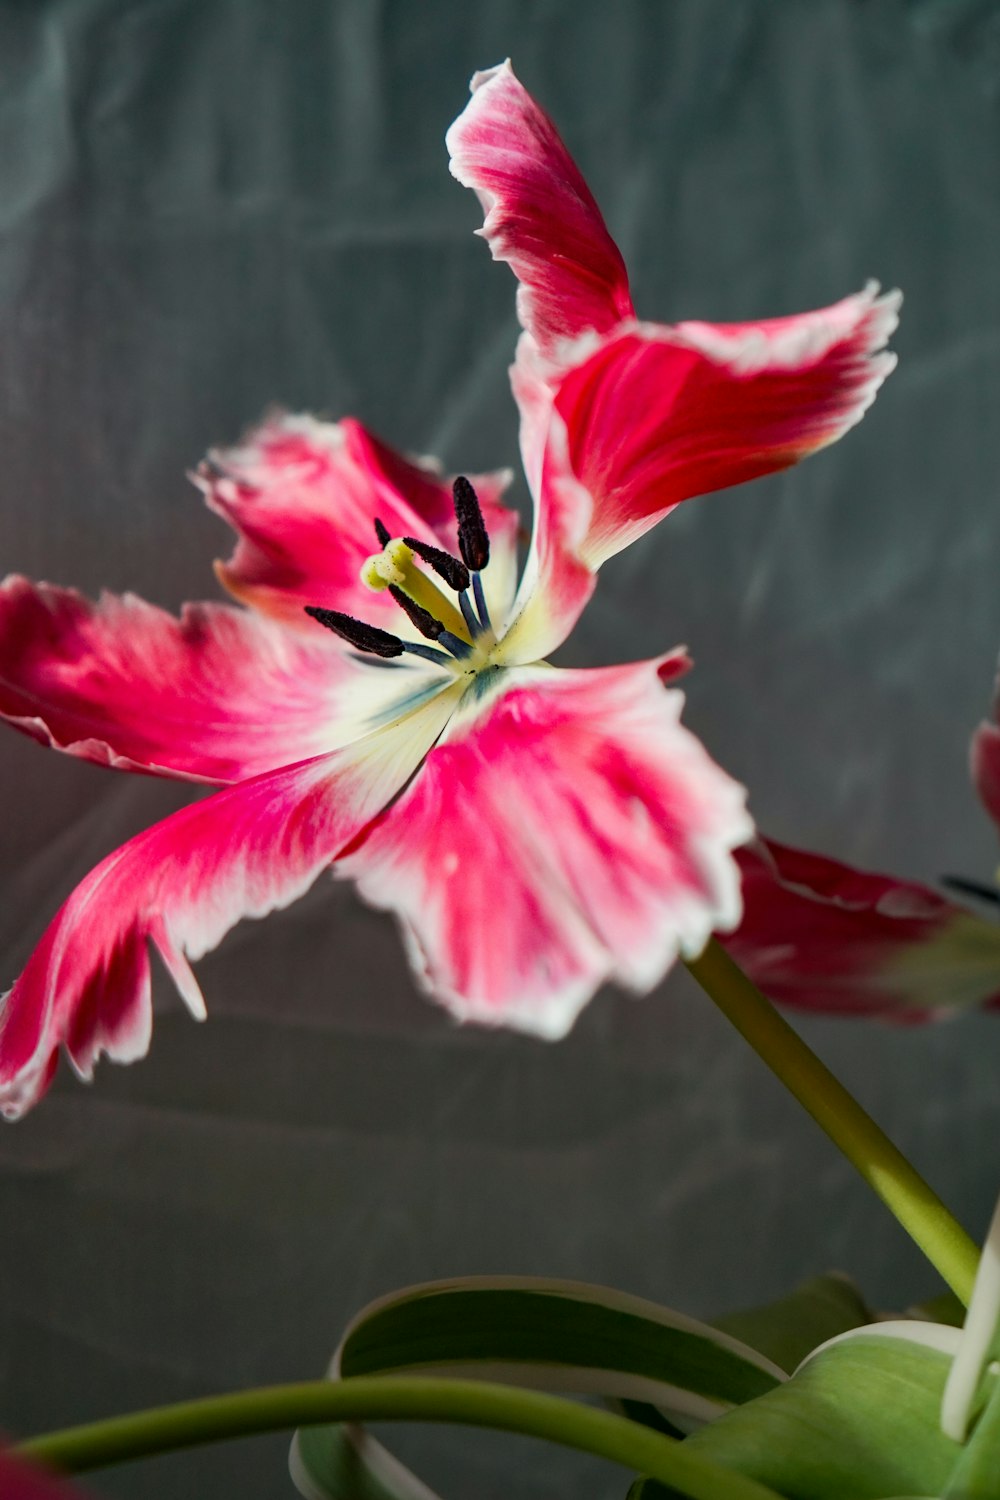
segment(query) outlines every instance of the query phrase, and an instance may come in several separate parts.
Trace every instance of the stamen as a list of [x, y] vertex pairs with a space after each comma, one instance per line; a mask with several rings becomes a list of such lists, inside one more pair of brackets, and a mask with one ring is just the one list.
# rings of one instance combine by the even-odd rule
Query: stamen
[[399, 567], [387, 550], [366, 559], [361, 571], [361, 581], [373, 591], [381, 591], [393, 584], [400, 586], [406, 581], [406, 567]]
[[399, 638], [377, 627], [368, 624], [342, 612], [314, 606], [305, 606], [305, 612], [319, 623], [346, 640], [359, 651], [367, 652], [386, 659], [401, 655], [405, 649], [404, 644]]
[[[361, 571], [361, 579], [367, 587], [377, 591], [393, 586], [397, 587], [456, 637], [462, 639], [471, 634], [460, 611], [428, 574], [416, 564], [414, 550], [406, 539], [397, 538], [389, 541], [382, 552], [367, 559]], [[457, 559], [452, 559], [455, 568], [463, 568]]]
[[940, 877], [940, 881], [944, 886], [961, 894], [966, 894], [993, 905], [1000, 905], [1000, 893], [995, 886], [988, 885], [979, 881], [960, 876], [945, 875]]
[[468, 570], [465, 565], [446, 551], [412, 537], [403, 537], [404, 542], [444, 580], [455, 592], [460, 594], [469, 587], [470, 579]]
[[404, 611], [419, 631], [430, 639], [437, 640], [442, 634], [444, 627], [441, 622], [398, 587], [392, 583], [389, 587], [389, 592], [395, 601]]
[[436, 665], [443, 665], [453, 669], [453, 658], [445, 652], [418, 642], [406, 642], [403, 646], [404, 652], [410, 653], [432, 662]]
[[454, 635], [447, 630], [443, 630], [438, 639], [440, 644], [446, 648], [454, 658], [461, 660], [466, 659], [471, 655], [472, 647], [467, 641]]
[[390, 540], [391, 534], [383, 522], [377, 516], [374, 520], [374, 526], [377, 538], [381, 547], [384, 549]]
[[485, 597], [480, 574], [476, 572], [472, 577], [473, 587], [479, 617], [483, 631], [488, 631], [492, 629], [491, 621]]
[[481, 633], [481, 625], [466, 589], [459, 594], [459, 602], [463, 616], [469, 629], [470, 635], [474, 638]]
[[463, 560], [471, 572], [477, 572], [486, 567], [489, 561], [489, 540], [477, 495], [472, 485], [465, 476], [457, 476], [453, 483], [453, 497], [458, 529], [459, 549]]

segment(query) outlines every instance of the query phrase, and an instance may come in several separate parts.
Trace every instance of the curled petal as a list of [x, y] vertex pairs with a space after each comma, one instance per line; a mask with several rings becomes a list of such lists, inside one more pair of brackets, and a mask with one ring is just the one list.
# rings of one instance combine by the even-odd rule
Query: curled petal
[[324, 631], [306, 637], [250, 612], [212, 603], [186, 605], [179, 619], [135, 596], [104, 594], [96, 605], [75, 592], [11, 575], [0, 586], [0, 717], [42, 743], [90, 761], [122, 769], [217, 784], [241, 780], [331, 749], [403, 710], [400, 705], [434, 674], [373, 672], [356, 661]]
[[[239, 449], [213, 452], [195, 476], [209, 504], [235, 528], [240, 538], [229, 561], [215, 565], [220, 581], [236, 597], [299, 628], [310, 629], [302, 610], [308, 604], [339, 610], [400, 634], [408, 633], [405, 620], [386, 593], [371, 593], [358, 578], [365, 559], [378, 550], [373, 523], [378, 517], [393, 538], [408, 535], [452, 551], [455, 547], [455, 525], [451, 486], [432, 468], [402, 458], [353, 419], [330, 424], [305, 415], [275, 415], [248, 435]], [[484, 575], [511, 587], [515, 575], [517, 516], [498, 502], [510, 475], [505, 471], [474, 478], [498, 564]], [[510, 596], [493, 601], [502, 615]]]
[[0, 1112], [14, 1119], [39, 1099], [53, 1074], [61, 1044], [80, 1075], [88, 1079], [101, 1052], [120, 1062], [131, 1062], [147, 1052], [152, 1025], [149, 944], [153, 944], [193, 1015], [204, 1016], [204, 1001], [188, 961], [209, 952], [240, 918], [262, 916], [295, 900], [401, 787], [443, 728], [456, 700], [453, 686], [398, 722], [348, 746], [233, 786], [182, 810], [137, 836], [102, 861], [72, 893], [48, 928], [17, 982], [0, 1003]]
[[920, 885], [853, 869], [831, 859], [767, 840], [739, 852], [743, 880], [744, 917], [738, 929], [721, 941], [771, 1000], [788, 1006], [830, 1013], [867, 1015], [902, 1021], [924, 1021], [977, 1005], [995, 1004], [1000, 996], [1000, 929]]
[[509, 672], [465, 705], [406, 792], [374, 824], [337, 872], [355, 876], [366, 899], [399, 913], [419, 977], [431, 994], [459, 1017], [559, 1037], [602, 982], [610, 978], [640, 993], [654, 987], [678, 953], [695, 954], [715, 927], [732, 927], [740, 916], [738, 872], [729, 851], [751, 835], [742, 790], [712, 762], [698, 740], [678, 723], [683, 694], [663, 686], [683, 665], [683, 656], [585, 672], [540, 667]]
[[566, 374], [557, 391], [554, 409], [567, 428], [570, 468], [594, 498], [594, 511], [581, 553], [593, 568], [637, 538], [683, 500], [749, 480], [790, 465], [836, 440], [861, 419], [896, 360], [883, 347], [897, 324], [898, 292], [879, 297], [873, 282], [864, 291], [816, 312], [751, 324], [717, 325], [684, 322], [672, 328], [640, 323], [603, 342]]
[[516, 305], [522, 326], [532, 335], [546, 360], [558, 362], [562, 345], [589, 330], [603, 333], [634, 313], [625, 266], [593, 198], [553, 124], [516, 78], [508, 62], [474, 75], [471, 84], [472, 99], [445, 135], [453, 175], [465, 186], [474, 189], [486, 214], [482, 231], [495, 259], [508, 262], [519, 282]]
[[548, 653], [565, 638], [593, 590], [593, 575], [603, 562], [647, 531], [681, 501], [786, 467], [833, 441], [860, 420], [896, 359], [882, 348], [897, 323], [898, 292], [879, 297], [874, 282], [862, 292], [817, 312], [752, 324], [718, 325], [683, 323], [673, 327], [631, 322], [603, 340], [583, 339], [577, 347], [577, 362], [556, 378], [545, 369], [530, 339], [522, 337], [511, 378], [520, 413], [522, 454], [535, 503], [534, 533], [524, 579], [510, 616], [525, 641], [516, 643], [517, 661]]

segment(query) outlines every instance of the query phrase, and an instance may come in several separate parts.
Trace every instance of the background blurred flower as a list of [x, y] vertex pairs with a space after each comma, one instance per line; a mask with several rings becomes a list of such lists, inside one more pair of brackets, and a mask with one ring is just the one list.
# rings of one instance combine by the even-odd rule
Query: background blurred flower
[[[737, 854], [743, 877], [744, 917], [738, 929], [723, 940], [732, 955], [774, 1001], [799, 1008], [911, 1021], [941, 1018], [975, 1006], [1000, 1006], [1000, 925], [919, 884], [859, 870], [821, 855], [762, 839]], [[970, 759], [973, 782], [988, 813], [1000, 828], [1000, 734], [994, 697], [994, 720], [982, 723], [971, 738]], [[1000, 892], [972, 881], [956, 880], [949, 883], [997, 903]]]

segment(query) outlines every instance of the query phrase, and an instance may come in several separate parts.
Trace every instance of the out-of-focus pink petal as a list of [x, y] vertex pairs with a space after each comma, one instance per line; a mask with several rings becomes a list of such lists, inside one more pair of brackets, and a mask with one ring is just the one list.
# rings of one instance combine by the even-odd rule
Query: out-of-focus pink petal
[[103, 595], [96, 605], [75, 592], [11, 575], [0, 586], [0, 717], [43, 743], [99, 764], [189, 780], [219, 783], [240, 780], [329, 750], [362, 733], [424, 686], [429, 674], [420, 669], [373, 671], [353, 658], [330, 633], [313, 624], [311, 635], [296, 634], [251, 612], [216, 604], [186, 605], [179, 619], [133, 595]]
[[[210, 506], [226, 519], [240, 536], [230, 561], [215, 565], [220, 581], [236, 597], [300, 629], [314, 629], [302, 611], [308, 603], [342, 611], [403, 636], [412, 632], [407, 620], [386, 592], [373, 593], [360, 582], [359, 573], [366, 558], [380, 549], [374, 533], [374, 518], [382, 519], [392, 536], [410, 535], [455, 552], [456, 536], [451, 487], [430, 465], [422, 467], [399, 456], [353, 419], [330, 424], [305, 415], [275, 415], [249, 434], [238, 449], [214, 452], [195, 476]], [[490, 534], [492, 554], [499, 564], [487, 570], [483, 582], [502, 574], [505, 553], [515, 557], [518, 517], [498, 501], [510, 475], [505, 471], [472, 477]]]
[[0, 1500], [87, 1500], [87, 1494], [76, 1486], [53, 1475], [50, 1471], [29, 1463], [8, 1452], [0, 1451]]
[[512, 1026], [551, 1037], [563, 1035], [599, 984], [611, 978], [641, 993], [655, 985], [678, 953], [697, 953], [714, 927], [732, 927], [739, 918], [739, 879], [730, 851], [752, 833], [742, 790], [712, 762], [698, 740], [678, 723], [684, 695], [661, 685], [685, 665], [680, 654], [661, 660], [582, 672], [533, 667], [484, 683], [479, 699], [461, 709], [409, 788], [372, 826], [337, 872], [356, 877], [367, 900], [399, 913], [416, 968], [430, 993], [460, 1018]]
[[971, 742], [970, 758], [973, 781], [978, 794], [989, 815], [1000, 829], [1000, 730], [994, 722], [983, 722], [975, 732]]
[[443, 728], [461, 689], [454, 684], [396, 723], [344, 748], [230, 787], [175, 814], [128, 842], [101, 862], [75, 890], [50, 925], [17, 982], [0, 1003], [0, 1112], [14, 1119], [38, 1100], [51, 1078], [61, 1044], [79, 1074], [88, 1079], [101, 1052], [120, 1062], [131, 1062], [147, 1052], [151, 1029], [149, 943], [156, 949], [192, 1014], [204, 1016], [204, 1002], [188, 961], [209, 952], [242, 917], [260, 917], [295, 900], [399, 790]]
[[521, 416], [521, 450], [535, 505], [534, 531], [524, 578], [510, 616], [516, 631], [508, 660], [525, 661], [548, 654], [567, 636], [594, 589], [594, 573], [606, 559], [635, 540], [683, 500], [786, 467], [839, 437], [864, 414], [896, 358], [882, 348], [897, 322], [898, 293], [877, 297], [876, 285], [818, 312], [752, 324], [626, 324], [605, 340], [581, 339], [578, 362], [556, 378], [546, 371], [530, 338], [522, 336], [511, 376]]
[[472, 99], [445, 135], [452, 173], [463, 185], [474, 189], [486, 214], [482, 231], [495, 259], [509, 263], [518, 280], [517, 307], [522, 326], [533, 336], [546, 360], [558, 361], [562, 344], [591, 329], [603, 333], [634, 313], [624, 264], [593, 198], [551, 120], [521, 85], [508, 62], [475, 74], [470, 84]]
[[1000, 995], [1000, 929], [918, 884], [857, 870], [825, 857], [765, 840], [738, 853], [743, 879], [744, 918], [737, 930], [722, 939], [729, 952], [770, 998], [779, 1004], [822, 1012], [876, 1016], [899, 1021], [920, 1021], [946, 1015], [962, 1008], [995, 1003]]

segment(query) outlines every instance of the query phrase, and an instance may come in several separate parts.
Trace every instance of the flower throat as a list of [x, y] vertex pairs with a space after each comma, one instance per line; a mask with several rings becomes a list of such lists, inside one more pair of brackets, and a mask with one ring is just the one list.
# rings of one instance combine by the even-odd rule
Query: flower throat
[[[361, 571], [361, 581], [374, 592], [387, 590], [419, 632], [435, 646], [409, 641], [340, 611], [309, 605], [304, 611], [361, 652], [389, 659], [407, 652], [451, 668], [478, 666], [495, 639], [480, 576], [490, 560], [489, 539], [476, 491], [466, 476], [458, 476], [452, 485], [460, 557], [411, 536], [393, 539], [384, 523], [376, 517], [374, 527], [382, 551], [368, 558]], [[417, 566], [417, 559], [427, 565], [457, 598], [457, 606], [427, 573]]]

